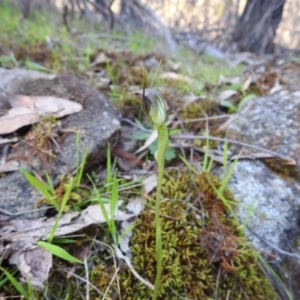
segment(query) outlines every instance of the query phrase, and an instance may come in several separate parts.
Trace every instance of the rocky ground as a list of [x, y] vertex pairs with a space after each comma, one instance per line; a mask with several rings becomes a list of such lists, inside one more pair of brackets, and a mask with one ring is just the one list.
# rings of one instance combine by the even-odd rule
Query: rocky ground
[[[152, 292], [147, 283], [153, 283], [155, 276], [155, 247], [153, 201], [157, 184], [155, 154], [157, 145], [152, 127], [142, 113], [139, 100], [131, 92], [151, 85], [162, 93], [167, 105], [170, 145], [167, 153], [161, 208], [163, 227], [163, 275], [161, 299], [296, 299], [300, 297], [299, 282], [299, 201], [300, 190], [299, 173], [300, 153], [299, 128], [300, 94], [297, 84], [300, 72], [299, 58], [293, 53], [282, 57], [264, 56], [259, 57], [243, 53], [221, 59], [195, 56], [185, 48], [176, 58], [170, 58], [148, 44], [135, 53], [126, 49], [129, 45], [111, 37], [110, 45], [100, 47], [102, 40], [89, 45], [87, 35], [69, 37], [74, 56], [57, 51], [67, 41], [52, 38], [51, 42], [26, 45], [5, 41], [1, 47], [0, 92], [1, 128], [14, 128], [20, 118], [7, 118], [8, 112], [16, 104], [36, 112], [38, 102], [29, 102], [45, 96], [69, 100], [82, 106], [82, 110], [60, 118], [39, 115], [37, 120], [0, 135], [1, 164], [0, 191], [0, 247], [3, 267], [12, 274], [14, 266], [18, 266], [18, 273], [13, 273], [16, 278], [25, 281], [28, 275], [35, 284], [37, 298], [65, 299], [68, 295], [73, 299], [86, 298], [87, 292], [91, 299], [148, 299]], [[84, 266], [72, 264], [56, 257], [47, 258], [46, 280], [42, 280], [36, 266], [47, 251], [26, 260], [26, 254], [37, 248], [37, 242], [48, 238], [49, 231], [41, 231], [58, 213], [71, 181], [75, 181], [63, 212], [67, 221], [58, 227], [56, 238], [73, 239], [63, 247], [75, 257], [87, 262]], [[98, 220], [88, 226], [80, 216], [90, 213], [88, 208], [96, 203], [91, 177], [103, 199], [111, 199], [112, 174], [118, 177], [121, 220], [115, 216], [119, 234], [124, 233], [124, 221], [136, 221], [124, 247], [119, 238], [117, 247], [109, 233], [109, 225]], [[48, 176], [53, 184], [54, 205], [19, 169], [25, 169], [45, 184]], [[1, 296], [19, 295], [12, 284], [2, 283], [6, 277], [1, 275]], [[83, 173], [90, 175], [77, 182], [79, 165], [84, 160]], [[64, 231], [76, 221], [85, 225]], [[108, 164], [107, 152], [108, 143], [112, 160], [113, 167]], [[13, 52], [17, 65], [7, 57]], [[45, 72], [30, 70], [34, 64]], [[19, 101], [17, 95], [27, 96], [26, 100]], [[132, 266], [141, 278], [133, 276]]]

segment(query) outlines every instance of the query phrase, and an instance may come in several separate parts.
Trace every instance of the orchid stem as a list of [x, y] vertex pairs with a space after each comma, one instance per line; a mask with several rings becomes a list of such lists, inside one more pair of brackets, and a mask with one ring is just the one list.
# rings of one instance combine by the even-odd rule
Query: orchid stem
[[162, 237], [161, 235], [162, 231], [161, 227], [160, 210], [160, 205], [162, 185], [163, 178], [164, 168], [165, 155], [168, 147], [169, 139], [167, 127], [165, 121], [159, 126], [157, 127], [158, 135], [157, 163], [158, 165], [158, 179], [156, 199], [155, 206], [155, 219], [156, 235], [155, 233], [156, 239], [156, 250], [157, 268], [155, 282], [154, 287], [154, 291], [152, 299], [156, 300], [159, 292], [161, 284], [160, 285], [161, 280], [162, 268]]

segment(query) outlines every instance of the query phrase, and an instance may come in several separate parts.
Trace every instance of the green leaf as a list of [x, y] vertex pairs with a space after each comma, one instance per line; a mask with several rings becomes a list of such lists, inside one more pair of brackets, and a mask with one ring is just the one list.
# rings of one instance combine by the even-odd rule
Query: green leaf
[[246, 103], [255, 98], [257, 98], [257, 95], [253, 94], [250, 94], [241, 99], [237, 107], [237, 111], [239, 111]]
[[22, 286], [14, 277], [13, 275], [4, 269], [5, 268], [0, 267], [0, 271], [1, 269], [2, 271], [6, 276], [12, 284], [17, 291], [21, 294], [27, 299], [29, 299], [29, 295]]
[[173, 129], [169, 131], [169, 134], [170, 136], [173, 135], [183, 132], [182, 131], [181, 129]]
[[291, 56], [291, 61], [295, 62], [296, 63], [300, 64], [300, 58], [298, 57], [293, 56], [292, 58]]
[[20, 171], [30, 184], [34, 187], [42, 194], [44, 198], [51, 201], [53, 198], [48, 189], [47, 184], [40, 181], [34, 176], [26, 170], [25, 169], [21, 169]]
[[132, 139], [135, 140], [145, 140], [149, 137], [151, 133], [150, 132], [140, 131], [135, 131], [137, 132], [133, 132], [131, 136]]
[[50, 70], [38, 63], [27, 60], [25, 62], [25, 67], [30, 70], [42, 71], [47, 72]]
[[72, 239], [64, 238], [53, 238], [52, 242], [55, 244], [68, 244], [75, 243], [76, 241]]
[[176, 158], [176, 152], [174, 148], [172, 148], [168, 147], [166, 152], [165, 159], [166, 161], [170, 161], [175, 158]]
[[148, 150], [149, 148], [150, 153], [154, 156], [157, 150], [158, 146], [158, 141], [157, 139], [149, 146]]
[[12, 68], [16, 65], [14, 65], [14, 61], [12, 57], [10, 56], [0, 56], [0, 65], [4, 68]]
[[57, 216], [54, 224], [49, 236], [48, 241], [51, 242], [54, 237], [58, 224], [60, 217], [66, 205], [68, 200], [69, 200], [71, 191], [72, 191], [73, 187], [74, 178], [72, 177], [71, 177], [67, 186], [67, 188], [64, 194], [61, 205], [59, 209], [59, 212]]
[[[176, 153], [175, 149], [174, 149], [170, 147], [168, 147], [165, 155], [165, 159], [166, 161], [170, 161], [176, 157]], [[158, 144], [158, 140], [156, 140], [149, 146], [149, 150], [152, 155], [155, 156], [155, 154], [157, 150]]]
[[40, 241], [36, 244], [52, 254], [58, 257], [67, 261], [76, 263], [83, 264], [83, 262], [75, 257], [69, 254], [67, 251], [60, 247], [56, 245], [42, 241]]
[[236, 83], [234, 83], [229, 86], [228, 89], [228, 90], [239, 91], [242, 87], [242, 83], [240, 82]]
[[234, 112], [238, 110], [237, 109], [235, 105], [229, 101], [225, 100], [221, 102], [220, 105], [229, 109], [230, 112]]

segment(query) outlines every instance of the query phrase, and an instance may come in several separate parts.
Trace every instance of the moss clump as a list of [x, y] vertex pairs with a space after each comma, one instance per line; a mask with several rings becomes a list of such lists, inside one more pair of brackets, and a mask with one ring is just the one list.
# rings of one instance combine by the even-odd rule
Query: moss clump
[[[180, 114], [180, 117], [184, 120], [203, 118], [215, 115], [217, 111], [217, 107], [216, 103], [209, 99], [202, 99], [204, 100], [199, 100], [191, 103], [185, 106]], [[201, 129], [205, 128], [205, 120], [200, 121], [187, 123], [186, 124], [187, 129], [195, 131], [199, 131]]]
[[[186, 170], [173, 168], [166, 170], [163, 185], [163, 199], [161, 203], [163, 263], [163, 268], [160, 299], [199, 299], [203, 300], [218, 299], [226, 299], [230, 294], [230, 299], [277, 299], [276, 294], [269, 281], [260, 269], [258, 263], [258, 254], [253, 250], [233, 218], [228, 217], [228, 210], [215, 191], [220, 185], [220, 180], [207, 172], [196, 176]], [[131, 241], [132, 264], [136, 271], [146, 280], [151, 283], [155, 281], [156, 269], [154, 215], [153, 208], [149, 207], [138, 217]], [[152, 291], [137, 279], [133, 275], [129, 269], [123, 265], [118, 273], [120, 286], [119, 290], [115, 280], [110, 288], [107, 299], [118, 299], [119, 291], [123, 300], [136, 300], [151, 299]], [[99, 265], [94, 267], [91, 276], [92, 283], [103, 290], [108, 286], [115, 270], [109, 267], [107, 262], [103, 262]], [[225, 189], [222, 196], [229, 201], [234, 201], [230, 192]]]
[[[166, 201], [161, 203], [162, 229], [163, 267], [161, 286], [161, 294], [159, 299], [178, 299], [181, 297], [186, 297], [194, 299], [203, 299], [207, 294], [212, 294], [215, 288], [215, 280], [213, 274], [212, 269], [205, 267], [210, 263], [204, 256], [204, 251], [200, 244], [199, 235], [201, 225], [201, 221], [193, 211], [189, 212], [186, 211], [187, 205], [180, 201]], [[154, 214], [151, 208], [141, 214], [136, 225], [135, 233], [132, 238], [131, 243], [131, 248], [133, 255], [132, 263], [137, 272], [144, 278], [153, 284], [155, 279], [156, 269]], [[136, 279], [128, 269], [121, 275], [122, 295], [122, 299], [147, 299], [151, 297], [152, 291]]]
[[[226, 205], [217, 195], [216, 190], [220, 187], [221, 183], [218, 178], [209, 173], [203, 173], [198, 175], [198, 186], [202, 196], [201, 206], [198, 203], [198, 208], [204, 209], [206, 217], [205, 226], [202, 230], [201, 235], [201, 242], [202, 246], [205, 250], [205, 256], [210, 262], [209, 268], [214, 268], [217, 281], [219, 277], [217, 294], [221, 299], [225, 299], [230, 292], [230, 298], [237, 299], [277, 299], [276, 294], [270, 282], [266, 277], [260, 268], [258, 262], [258, 253], [253, 249], [236, 222], [232, 217], [228, 217], [228, 210]], [[225, 188], [222, 198], [229, 202], [234, 202], [231, 192]]]

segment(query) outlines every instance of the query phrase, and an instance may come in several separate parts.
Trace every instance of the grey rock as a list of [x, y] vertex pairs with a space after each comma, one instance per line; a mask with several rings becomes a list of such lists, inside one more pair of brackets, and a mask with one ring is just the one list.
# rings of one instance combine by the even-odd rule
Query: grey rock
[[[121, 127], [120, 122], [121, 113], [111, 105], [103, 94], [91, 88], [81, 80], [73, 76], [64, 76], [51, 79], [44, 79], [46, 78], [34, 79], [30, 78], [19, 80], [14, 84], [8, 81], [4, 87], [7, 92], [14, 94], [19, 94], [39, 96], [54, 96], [64, 98], [81, 103], [83, 107], [82, 111], [76, 114], [71, 115], [60, 120], [61, 124], [53, 134], [53, 138], [57, 143], [50, 142], [55, 157], [50, 159], [35, 146], [31, 144], [35, 143], [21, 134], [21, 141], [11, 148], [7, 160], [13, 159], [18, 161], [24, 165], [26, 169], [33, 170], [41, 176], [46, 170], [56, 183], [59, 175], [71, 174], [76, 167], [77, 158], [80, 163], [86, 149], [88, 151], [87, 168], [100, 163], [105, 159], [106, 155], [107, 143], [113, 143], [118, 136], [118, 133]], [[32, 210], [39, 197], [37, 193], [22, 177], [18, 172], [7, 174], [7, 175], [0, 179], [0, 208], [7, 210], [11, 213], [17, 214], [24, 213], [24, 217], [36, 217], [36, 214], [30, 214], [25, 212]], [[76, 145], [76, 132], [80, 132], [80, 140], [78, 148]], [[43, 212], [41, 211], [38, 216], [41, 216]]]
[[0, 178], [0, 214], [2, 213], [10, 215], [19, 215], [25, 218], [36, 218], [40, 216], [45, 210], [45, 206], [39, 210], [35, 210], [35, 203], [41, 198], [41, 194], [35, 189], [31, 186], [20, 172], [15, 172], [4, 175], [6, 176]]
[[9, 91], [19, 84], [19, 83], [23, 83], [24, 81], [28, 81], [40, 79], [52, 79], [56, 77], [55, 75], [42, 73], [35, 71], [26, 70], [17, 68], [13, 69], [10, 69], [0, 68], [0, 77], [1, 79], [0, 84], [0, 88], [5, 89], [3, 90]]
[[[289, 166], [285, 162], [273, 159], [264, 162], [256, 160], [242, 160], [238, 161], [229, 183], [229, 187], [239, 202], [237, 213], [242, 223], [247, 225], [246, 233], [257, 249], [268, 251], [272, 250], [271, 244], [276, 247], [284, 247], [287, 236], [287, 232], [295, 234], [299, 229], [297, 223], [299, 218], [300, 198], [300, 179], [299, 175], [300, 157], [300, 95], [283, 91], [282, 92], [264, 97], [254, 99], [248, 103], [246, 109], [229, 126], [231, 137], [239, 138], [243, 141], [263, 147], [293, 158], [297, 162], [296, 166]], [[268, 241], [269, 246], [263, 241]]]
[[262, 241], [266, 240], [276, 247], [283, 247], [284, 237], [287, 230], [296, 230], [298, 215], [298, 210], [300, 206], [300, 185], [295, 179], [289, 178], [283, 178], [278, 175], [262, 162], [258, 161], [244, 161], [240, 160], [236, 165], [232, 176], [229, 183], [229, 187], [239, 204], [235, 210], [245, 228], [245, 232], [254, 246], [259, 250], [263, 250], [269, 252], [274, 249]]

